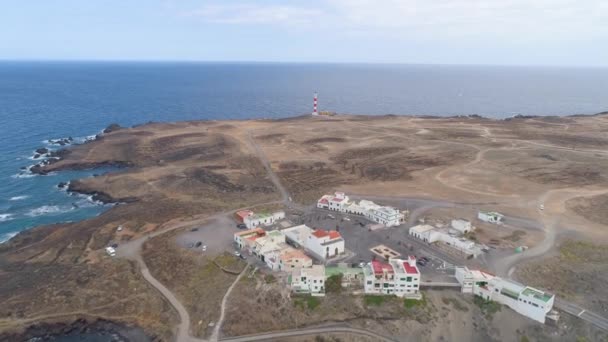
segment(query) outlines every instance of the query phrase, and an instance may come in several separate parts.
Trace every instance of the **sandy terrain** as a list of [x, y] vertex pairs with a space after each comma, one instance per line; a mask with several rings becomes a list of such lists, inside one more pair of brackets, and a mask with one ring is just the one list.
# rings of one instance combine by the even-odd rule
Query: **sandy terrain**
[[[484, 241], [498, 238], [508, 248], [524, 243], [531, 247], [530, 259], [555, 255], [554, 242], [572, 238], [604, 245], [608, 243], [606, 213], [608, 209], [608, 115], [555, 118], [523, 118], [501, 121], [473, 117], [431, 118], [387, 116], [377, 117], [340, 115], [331, 117], [299, 117], [280, 120], [220, 121], [150, 124], [116, 130], [93, 142], [73, 147], [57, 162], [37, 169], [41, 173], [106, 165], [129, 166], [117, 172], [72, 182], [70, 190], [93, 194], [102, 200], [124, 202], [101, 215], [81, 222], [42, 227], [25, 232], [0, 247], [0, 294], [3, 304], [0, 310], [0, 330], [22, 327], [31, 322], [64, 315], [101, 317], [138, 324], [165, 340], [171, 335], [177, 318], [175, 312], [142, 278], [131, 261], [110, 262], [102, 249], [112, 242], [125, 243], [167, 227], [172, 223], [255, 205], [273, 206], [288, 194], [296, 205], [309, 205], [323, 193], [341, 190], [360, 195], [392, 196], [445, 200], [467, 204], [475, 203], [479, 209], [493, 210], [543, 223], [540, 231], [493, 231], [494, 227], [482, 227], [477, 238]], [[216, 292], [204, 290], [200, 285], [211, 270], [209, 258], [197, 259], [183, 244], [187, 239], [183, 230], [154, 239], [144, 246], [144, 256], [152, 274], [173, 290], [193, 314], [191, 331], [197, 336], [207, 336], [221, 296], [235, 276], [213, 273], [212, 281], [222, 284]], [[415, 331], [434, 340], [460, 332], [454, 327], [439, 329], [443, 335], [437, 337], [419, 326]], [[277, 190], [276, 181], [268, 173], [262, 154], [287, 191]], [[470, 338], [505, 337], [489, 326], [486, 331]], [[239, 333], [251, 328], [238, 326], [228, 318], [226, 332]], [[133, 296], [120, 295], [122, 306], [111, 305], [119, 289], [135, 292]], [[440, 211], [431, 213], [442, 219], [457, 213]], [[501, 266], [503, 273], [513, 269], [509, 258]], [[193, 296], [206, 297], [209, 302], [193, 303]], [[538, 286], [551, 286], [547, 277], [537, 281]], [[216, 257], [224, 250], [214, 246], [209, 249]], [[472, 217], [475, 212], [459, 212], [458, 216]], [[83, 282], [78, 274], [91, 274]], [[201, 233], [200, 239], [214, 239]], [[314, 318], [303, 314], [304, 321]]]

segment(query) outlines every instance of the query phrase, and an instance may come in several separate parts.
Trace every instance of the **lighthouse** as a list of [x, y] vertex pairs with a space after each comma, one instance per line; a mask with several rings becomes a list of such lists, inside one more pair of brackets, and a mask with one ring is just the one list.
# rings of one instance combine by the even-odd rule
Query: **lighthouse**
[[318, 111], [317, 106], [318, 100], [317, 98], [318, 96], [316, 92], [314, 93], [313, 102], [313, 108], [312, 115], [314, 116], [318, 115]]

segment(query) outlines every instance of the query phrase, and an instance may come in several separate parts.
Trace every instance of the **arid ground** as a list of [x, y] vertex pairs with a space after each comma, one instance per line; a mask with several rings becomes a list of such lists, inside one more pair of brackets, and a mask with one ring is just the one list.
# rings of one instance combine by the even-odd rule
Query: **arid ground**
[[[224, 254], [230, 250], [230, 240], [201, 255], [180, 246], [180, 237], [194, 227], [206, 230], [220, 229], [222, 217], [239, 208], [290, 205], [301, 208], [313, 203], [322, 194], [338, 190], [362, 196], [422, 198], [469, 204], [538, 222], [542, 229], [524, 234], [511, 231], [492, 232], [492, 227], [484, 228], [478, 238], [526, 243], [531, 252], [520, 259], [497, 261], [495, 271], [563, 295], [608, 317], [605, 287], [608, 257], [608, 114], [589, 116], [516, 118], [498, 121], [476, 117], [438, 118], [394, 116], [369, 117], [365, 116], [297, 117], [279, 120], [215, 121], [151, 124], [115, 130], [90, 143], [71, 147], [61, 160], [36, 170], [40, 173], [112, 165], [124, 167], [116, 172], [71, 182], [69, 190], [93, 194], [105, 201], [121, 203], [101, 215], [81, 222], [39, 227], [22, 233], [0, 247], [0, 334], [24, 329], [35, 323], [99, 318], [141, 326], [158, 340], [174, 340], [181, 314], [140, 272], [142, 265], [180, 301], [191, 318], [187, 330], [192, 336], [213, 339], [221, 305], [226, 311], [220, 337], [314, 325], [332, 319], [405, 340], [519, 340], [523, 337], [548, 340], [601, 339], [607, 336], [573, 317], [563, 318], [573, 329], [543, 327], [505, 310], [489, 314], [472, 302], [451, 292], [430, 291], [424, 308], [404, 309], [403, 303], [366, 304], [364, 298], [331, 294], [315, 310], [297, 302], [276, 283], [265, 284], [263, 274], [240, 278], [217, 265], [239, 272], [245, 267]], [[113, 242], [135, 247], [126, 250], [124, 258], [108, 258], [102, 248]], [[451, 209], [431, 211], [429, 215], [442, 218], [460, 214]], [[338, 334], [325, 337], [327, 341], [352, 339]], [[222, 298], [233, 283], [234, 287], [224, 308]]]

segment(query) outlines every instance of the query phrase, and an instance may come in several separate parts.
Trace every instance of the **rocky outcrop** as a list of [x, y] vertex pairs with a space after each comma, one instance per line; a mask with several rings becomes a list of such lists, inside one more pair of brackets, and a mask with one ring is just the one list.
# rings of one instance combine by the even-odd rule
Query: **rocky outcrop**
[[70, 182], [66, 190], [71, 193], [76, 193], [86, 195], [90, 195], [94, 201], [98, 201], [105, 204], [114, 203], [131, 203], [139, 200], [135, 197], [128, 197], [116, 198], [104, 192], [89, 188], [86, 184], [78, 180], [75, 180]]
[[120, 125], [116, 123], [112, 123], [103, 130], [104, 135], [105, 134], [122, 129], [124, 128], [120, 126]]
[[50, 151], [48, 149], [43, 147], [44, 148], [39, 148], [35, 150], [35, 153], [41, 155], [46, 154]]

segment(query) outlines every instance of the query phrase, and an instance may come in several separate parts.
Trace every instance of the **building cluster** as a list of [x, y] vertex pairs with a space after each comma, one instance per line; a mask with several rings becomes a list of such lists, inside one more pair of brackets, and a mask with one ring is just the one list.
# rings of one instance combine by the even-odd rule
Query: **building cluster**
[[409, 235], [410, 235], [427, 243], [441, 243], [468, 258], [474, 258], [483, 253], [483, 247], [468, 239], [464, 235], [474, 231], [475, 227], [468, 221], [460, 219], [451, 221], [451, 226], [447, 228], [443, 227], [437, 227], [426, 224], [414, 226], [409, 229]]
[[250, 210], [241, 210], [236, 212], [235, 216], [238, 222], [244, 224], [249, 229], [251, 229], [262, 226], [271, 226], [276, 222], [285, 218], [285, 212], [279, 211], [272, 213], [255, 213]]
[[276, 230], [266, 232], [260, 227], [236, 233], [234, 233], [234, 244], [244, 253], [254, 256], [266, 264], [272, 270], [289, 270], [300, 267], [308, 267], [312, 266], [312, 259], [302, 251], [287, 244], [285, 235], [282, 231]]
[[493, 275], [479, 270], [471, 270], [466, 267], [456, 267], [455, 272], [456, 278], [461, 285], [463, 293], [471, 293], [481, 297], [486, 300], [492, 300], [507, 306], [515, 311], [536, 321], [544, 323], [547, 316], [552, 309], [554, 302], [555, 296], [546, 292], [505, 279]]
[[362, 200], [358, 202], [350, 200], [348, 196], [342, 192], [336, 192], [332, 195], [325, 195], [320, 198], [317, 203], [317, 208], [331, 210], [349, 214], [361, 215], [365, 217], [369, 220], [384, 225], [388, 227], [397, 226], [403, 223], [407, 212], [402, 212], [395, 208], [387, 206], [381, 206], [371, 201], [366, 200]]

